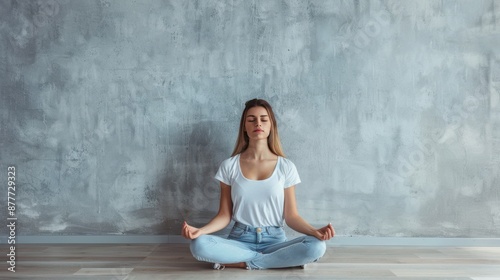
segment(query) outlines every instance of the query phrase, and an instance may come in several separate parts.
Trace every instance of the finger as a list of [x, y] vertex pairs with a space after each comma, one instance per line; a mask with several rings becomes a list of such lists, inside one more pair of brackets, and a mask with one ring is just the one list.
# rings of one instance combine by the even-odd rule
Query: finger
[[325, 240], [329, 240], [331, 237], [331, 231], [330, 233], [329, 229], [327, 229], [325, 235]]
[[329, 235], [329, 231], [328, 226], [326, 226], [318, 230], [320, 237], [321, 237], [320, 240], [324, 240], [325, 241], [329, 239], [330, 238]]
[[192, 233], [187, 227], [186, 229], [186, 236], [188, 239], [192, 239]]
[[327, 240], [328, 236], [328, 226], [326, 226], [322, 228], [321, 231], [322, 234], [324, 238], [323, 240]]
[[321, 233], [319, 239], [323, 241], [325, 240], [325, 235]]
[[335, 229], [334, 228], [330, 223], [330, 227], [332, 231], [332, 237], [336, 236], [335, 235]]
[[191, 237], [191, 231], [189, 226], [186, 226], [185, 229], [185, 237], [189, 239], [193, 239]]
[[185, 229], [187, 233], [193, 232], [192, 231], [192, 227], [190, 226], [186, 226], [186, 229]]
[[332, 225], [330, 223], [328, 226], [328, 230], [327, 228], [330, 238], [334, 236], [334, 230]]
[[327, 240], [331, 239], [332, 235], [332, 232], [330, 228], [327, 228], [326, 232]]

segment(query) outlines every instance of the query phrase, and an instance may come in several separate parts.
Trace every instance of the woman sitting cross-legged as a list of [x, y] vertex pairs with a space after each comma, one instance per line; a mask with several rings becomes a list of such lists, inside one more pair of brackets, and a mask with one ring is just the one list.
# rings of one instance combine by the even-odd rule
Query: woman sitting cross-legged
[[[234, 267], [250, 269], [262, 269], [292, 267], [304, 267], [305, 264], [317, 261], [324, 255], [326, 248], [325, 242], [336, 235], [331, 223], [322, 228], [316, 229], [304, 220], [298, 213], [296, 204], [295, 185], [301, 182], [295, 166], [290, 160], [284, 157], [281, 146], [275, 116], [269, 103], [261, 99], [254, 99], [247, 102], [241, 118], [238, 137], [235, 149], [231, 157], [222, 162], [215, 176], [220, 182], [221, 194], [218, 214], [207, 224], [199, 229], [184, 222], [181, 235], [191, 240], [190, 249], [196, 260], [214, 263], [214, 269], [223, 269], [227, 267]], [[292, 229], [306, 235], [287, 241], [283, 227], [285, 222]], [[232, 219], [235, 223], [228, 237], [224, 238], [210, 234], [225, 228]]]

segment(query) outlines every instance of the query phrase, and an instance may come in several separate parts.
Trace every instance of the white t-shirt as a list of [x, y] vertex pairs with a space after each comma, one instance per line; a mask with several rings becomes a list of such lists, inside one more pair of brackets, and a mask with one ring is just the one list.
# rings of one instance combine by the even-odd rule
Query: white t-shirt
[[279, 156], [276, 166], [272, 174], [269, 178], [262, 180], [252, 180], [245, 178], [241, 171], [240, 164], [240, 155], [238, 154], [222, 162], [215, 176], [216, 179], [231, 187], [231, 196], [233, 204], [233, 220], [248, 225], [255, 227], [274, 226], [283, 226], [284, 222], [284, 189], [300, 183], [301, 181], [295, 166], [290, 160]]

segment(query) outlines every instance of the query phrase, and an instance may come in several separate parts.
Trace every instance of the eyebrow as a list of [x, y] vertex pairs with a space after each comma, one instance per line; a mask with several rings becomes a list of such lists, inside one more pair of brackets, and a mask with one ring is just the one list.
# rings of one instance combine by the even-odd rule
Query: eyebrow
[[[257, 117], [254, 115], [247, 115], [247, 119], [249, 117]], [[260, 117], [268, 117], [268, 115], [260, 115]]]

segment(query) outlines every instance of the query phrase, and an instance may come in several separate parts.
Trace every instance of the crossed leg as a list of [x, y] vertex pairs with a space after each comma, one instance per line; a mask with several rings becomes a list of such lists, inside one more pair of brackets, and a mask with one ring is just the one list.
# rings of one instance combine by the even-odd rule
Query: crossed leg
[[282, 242], [268, 246], [261, 253], [256, 250], [256, 244], [247, 243], [211, 235], [203, 235], [192, 241], [190, 248], [193, 255], [197, 260], [208, 262], [226, 264], [226, 267], [237, 267], [253, 269], [259, 269], [278, 268], [298, 266], [316, 261], [323, 256], [326, 250], [326, 246], [325, 242], [311, 236], [302, 236], [289, 241]]

